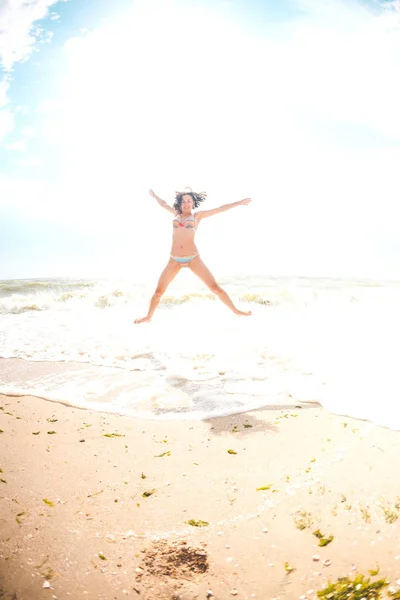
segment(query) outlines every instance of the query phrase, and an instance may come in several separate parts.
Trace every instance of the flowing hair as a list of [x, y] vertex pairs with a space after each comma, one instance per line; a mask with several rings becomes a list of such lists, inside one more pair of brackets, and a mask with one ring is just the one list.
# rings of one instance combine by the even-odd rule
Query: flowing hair
[[198, 208], [201, 202], [206, 201], [206, 192], [202, 192], [198, 193], [192, 191], [190, 187], [186, 189], [190, 191], [176, 192], [175, 195], [175, 201], [173, 207], [177, 212], [182, 213], [181, 205], [182, 203], [182, 199], [184, 195], [188, 195], [192, 197], [194, 208]]

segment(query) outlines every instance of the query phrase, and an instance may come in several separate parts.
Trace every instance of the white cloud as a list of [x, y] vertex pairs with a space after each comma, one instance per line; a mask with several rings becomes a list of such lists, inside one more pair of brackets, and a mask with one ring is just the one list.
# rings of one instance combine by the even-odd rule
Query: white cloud
[[9, 103], [8, 93], [9, 85], [9, 81], [6, 77], [4, 80], [0, 82], [0, 108], [4, 107], [5, 106]]
[[[5, 106], [9, 103], [8, 92], [10, 84], [10, 75], [15, 64], [28, 59], [34, 50], [38, 41], [49, 43], [52, 37], [51, 31], [45, 33], [35, 23], [46, 16], [49, 8], [59, 0], [31, 0], [27, 2], [23, 0], [3, 0], [0, 4], [0, 65], [6, 73], [0, 84], [0, 108]], [[14, 118], [11, 110], [2, 109], [0, 113], [0, 142], [6, 138], [14, 129]]]
[[0, 6], [0, 61], [5, 71], [11, 71], [15, 63], [23, 61], [30, 57], [41, 34], [40, 29], [34, 27], [35, 22], [41, 20], [47, 15], [49, 7], [57, 3], [59, 0], [30, 0], [28, 3], [24, 0], [3, 0]]
[[302, 0], [303, 17], [276, 27], [271, 35], [251, 37], [234, 19], [234, 10], [225, 12], [178, 0], [148, 0], [107, 21], [103, 27], [68, 41], [58, 67], [59, 88], [54, 97], [36, 108], [42, 138], [53, 152], [63, 170], [57, 188], [35, 188], [35, 202], [23, 187], [13, 191], [20, 211], [27, 209], [73, 227], [130, 230], [132, 243], [140, 253], [147, 230], [142, 217], [144, 212], [159, 243], [170, 235], [166, 216], [146, 197], [149, 186], [170, 201], [175, 188], [187, 185], [209, 191], [209, 207], [250, 195], [255, 199], [253, 206], [224, 214], [223, 230], [218, 216], [199, 232], [199, 243], [208, 234], [208, 252], [225, 261], [226, 254], [217, 252], [223, 234], [233, 265], [246, 269], [247, 255], [252, 255], [252, 266], [272, 271], [327, 274], [333, 270], [367, 268], [380, 242], [388, 236], [395, 240], [396, 204], [400, 189], [397, 177], [399, 150], [346, 145], [346, 134], [334, 147], [328, 136], [337, 123], [347, 124], [400, 140], [400, 84], [397, 75], [400, 64], [400, 42], [396, 36], [399, 12], [394, 8], [375, 13], [354, 2]]
[[110, 183], [134, 177], [142, 182], [156, 178], [168, 185], [178, 181], [196, 186], [195, 181], [218, 187], [218, 180], [224, 180], [223, 190], [232, 193], [252, 181], [252, 186], [266, 190], [266, 169], [270, 185], [276, 183], [291, 170], [302, 172], [312, 160], [317, 165], [325, 160], [312, 137], [312, 129], [338, 121], [364, 126], [382, 134], [400, 139], [400, 81], [397, 76], [400, 59], [400, 41], [390, 34], [395, 26], [386, 12], [376, 15], [356, 3], [347, 4], [338, 0], [321, 3], [314, 0], [301, 0], [304, 17], [278, 28], [272, 36], [252, 37], [242, 29], [229, 12], [213, 11], [176, 0], [168, 3], [153, 1], [138, 4], [97, 30], [69, 40], [65, 47], [65, 65], [62, 71], [57, 111], [47, 125], [47, 135], [62, 148], [64, 162], [71, 177], [78, 181], [97, 180], [101, 189], [107, 177]]
[[4, 148], [9, 151], [22, 153], [26, 152], [26, 144], [24, 141], [20, 140], [20, 141], [11, 142], [11, 143], [4, 144]]
[[13, 130], [14, 126], [14, 119], [13, 115], [11, 111], [3, 108], [0, 112], [0, 142], [6, 138]]
[[400, 80], [397, 75], [400, 64], [400, 6], [399, 2], [382, 4], [380, 12], [372, 11], [368, 6], [342, 0], [331, 0], [322, 3], [315, 0], [298, 0], [298, 4], [304, 9], [304, 17], [292, 25], [292, 41], [285, 65], [296, 88], [296, 102], [308, 114], [316, 114], [328, 119], [335, 119], [367, 125], [380, 133], [400, 140]]
[[[29, 142], [33, 140], [38, 137], [38, 132], [39, 128], [35, 125], [31, 125], [21, 128], [18, 132], [18, 136], [14, 136], [14, 139], [3, 143], [4, 148], [9, 151], [20, 152], [24, 153], [27, 151]], [[7, 135], [14, 131], [12, 126], [8, 131]], [[12, 124], [13, 122], [13, 116], [11, 112], [9, 112]], [[29, 156], [25, 159], [28, 165], [29, 160]], [[36, 157], [32, 157], [33, 159]], [[1, 134], [0, 137], [1, 140]]]
[[[35, 214], [35, 206], [40, 206], [45, 188], [44, 184], [33, 181], [20, 181], [0, 173], [0, 209], [3, 209], [32, 218]], [[25, 201], [28, 196], [30, 198], [30, 202]]]
[[9, 103], [8, 93], [9, 87], [9, 82], [8, 78], [6, 78], [0, 82], [0, 143], [12, 132], [14, 124], [13, 114], [9, 109], [5, 108]]
[[15, 160], [15, 164], [20, 167], [35, 168], [41, 166], [42, 166], [43, 162], [42, 159], [36, 156], [28, 156], [30, 157], [19, 158]]

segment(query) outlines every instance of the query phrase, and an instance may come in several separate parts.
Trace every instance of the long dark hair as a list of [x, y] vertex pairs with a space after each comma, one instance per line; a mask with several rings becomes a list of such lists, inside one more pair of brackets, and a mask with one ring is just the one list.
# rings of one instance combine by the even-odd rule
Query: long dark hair
[[187, 195], [191, 196], [193, 200], [193, 204], [194, 208], [198, 208], [201, 202], [206, 201], [206, 192], [202, 192], [198, 193], [194, 192], [188, 187], [188, 191], [176, 192], [175, 197], [175, 202], [173, 205], [173, 207], [177, 212], [182, 213], [181, 205], [183, 196]]

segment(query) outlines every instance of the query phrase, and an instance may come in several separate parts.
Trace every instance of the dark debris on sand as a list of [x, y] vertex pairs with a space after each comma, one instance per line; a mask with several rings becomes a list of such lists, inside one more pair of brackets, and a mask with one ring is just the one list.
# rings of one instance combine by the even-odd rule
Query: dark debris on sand
[[142, 551], [143, 555], [140, 567], [140, 572], [136, 578], [140, 581], [145, 574], [156, 576], [165, 576], [176, 579], [191, 579], [195, 576], [205, 573], [209, 567], [207, 553], [203, 546], [191, 546], [186, 541], [182, 540], [170, 542], [166, 540], [159, 540], [154, 542], [146, 549]]

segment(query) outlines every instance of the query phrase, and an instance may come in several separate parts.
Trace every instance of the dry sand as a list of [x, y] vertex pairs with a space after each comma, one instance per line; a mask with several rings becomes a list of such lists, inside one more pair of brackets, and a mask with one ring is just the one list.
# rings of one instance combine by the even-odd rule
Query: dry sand
[[[400, 433], [355, 420], [329, 414], [319, 407], [262, 410], [235, 416], [195, 422], [146, 421], [76, 409], [30, 397], [0, 397], [0, 598], [17, 600], [112, 599], [216, 599], [314, 599], [328, 580], [380, 567], [380, 576], [388, 579], [396, 589], [400, 573]], [[315, 531], [334, 538], [326, 547], [319, 547]], [[190, 520], [201, 521], [200, 526], [189, 525]]]

